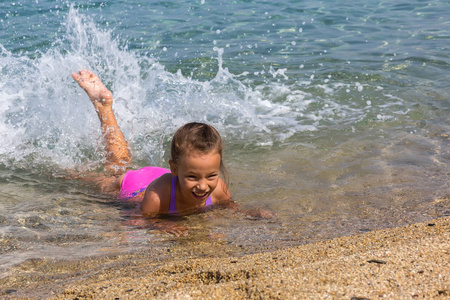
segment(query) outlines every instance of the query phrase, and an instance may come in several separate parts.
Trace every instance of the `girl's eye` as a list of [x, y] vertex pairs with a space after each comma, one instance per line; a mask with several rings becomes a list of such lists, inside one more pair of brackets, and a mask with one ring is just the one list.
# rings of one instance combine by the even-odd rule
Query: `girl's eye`
[[196, 177], [194, 176], [188, 176], [186, 177], [190, 180], [196, 180]]

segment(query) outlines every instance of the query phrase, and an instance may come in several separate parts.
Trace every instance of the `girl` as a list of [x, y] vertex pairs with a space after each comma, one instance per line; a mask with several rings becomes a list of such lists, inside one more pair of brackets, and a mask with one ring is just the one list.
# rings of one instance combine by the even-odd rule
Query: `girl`
[[107, 174], [94, 177], [90, 179], [98, 185], [102, 191], [110, 193], [118, 193], [120, 198], [125, 199], [134, 197], [143, 198], [140, 206], [143, 214], [147, 216], [154, 216], [162, 214], [175, 214], [182, 215], [198, 211], [210, 205], [218, 205], [235, 208], [226, 184], [219, 176], [219, 172], [226, 173], [222, 160], [223, 143], [219, 133], [212, 126], [201, 123], [189, 123], [177, 130], [173, 138], [171, 147], [170, 170], [157, 167], [147, 167], [137, 170], [126, 171], [126, 167], [131, 160], [126, 141], [118, 125], [112, 109], [113, 100], [111, 92], [105, 87], [96, 74], [86, 70], [82, 70], [71, 75], [87, 93], [98, 115], [101, 125], [106, 152], [106, 162], [105, 167]]

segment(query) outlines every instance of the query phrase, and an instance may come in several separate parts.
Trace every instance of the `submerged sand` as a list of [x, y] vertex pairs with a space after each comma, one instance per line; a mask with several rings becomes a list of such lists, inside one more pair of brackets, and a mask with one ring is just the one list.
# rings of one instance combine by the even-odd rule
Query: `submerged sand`
[[[80, 268], [79, 276], [59, 282], [59, 289], [52, 289], [53, 299], [255, 299], [376, 299], [380, 298], [395, 299], [450, 299], [450, 217], [444, 217], [433, 221], [396, 228], [380, 230], [267, 253], [249, 255], [241, 257], [211, 258], [177, 258], [174, 254], [169, 260], [152, 261], [151, 256], [122, 256], [119, 264], [104, 260], [92, 260], [83, 264], [99, 264], [99, 271], [83, 275], [81, 262], [73, 263], [72, 268]], [[20, 290], [11, 290], [12, 282], [2, 281], [0, 296], [7, 298], [20, 298]], [[38, 288], [39, 282], [29, 282], [28, 288]], [[55, 283], [59, 279], [54, 277]]]

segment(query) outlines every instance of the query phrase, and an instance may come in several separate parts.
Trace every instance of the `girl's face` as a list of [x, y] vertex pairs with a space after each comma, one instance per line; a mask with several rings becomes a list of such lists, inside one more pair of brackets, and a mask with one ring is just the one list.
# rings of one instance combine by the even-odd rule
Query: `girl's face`
[[209, 153], [195, 153], [183, 156], [179, 164], [175, 165], [171, 160], [170, 163], [171, 170], [173, 175], [178, 176], [179, 187], [179, 191], [183, 200], [184, 201], [192, 203], [204, 203], [212, 192], [213, 192], [217, 185], [219, 180], [219, 172], [221, 160], [220, 154], [216, 152], [211, 152]]

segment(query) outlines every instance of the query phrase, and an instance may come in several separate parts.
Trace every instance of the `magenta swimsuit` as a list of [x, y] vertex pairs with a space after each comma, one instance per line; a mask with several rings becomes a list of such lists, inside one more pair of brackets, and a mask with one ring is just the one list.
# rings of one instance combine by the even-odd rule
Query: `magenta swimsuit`
[[136, 196], [140, 194], [145, 191], [148, 185], [156, 179], [163, 175], [163, 174], [170, 173], [170, 170], [163, 168], [150, 166], [135, 170], [131, 170], [126, 173], [123, 179], [119, 195], [119, 199], [128, 199]]
[[[150, 166], [135, 170], [131, 170], [126, 173], [123, 179], [122, 184], [118, 198], [124, 200], [131, 199], [129, 198], [135, 197], [144, 192], [150, 183], [164, 174], [171, 173], [170, 170], [163, 168]], [[171, 186], [171, 198], [170, 203], [169, 214], [177, 214], [176, 205], [176, 190], [177, 176], [173, 176]], [[210, 195], [205, 203], [205, 206], [210, 206], [213, 204]]]

